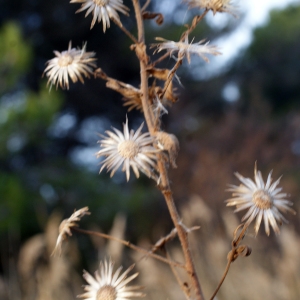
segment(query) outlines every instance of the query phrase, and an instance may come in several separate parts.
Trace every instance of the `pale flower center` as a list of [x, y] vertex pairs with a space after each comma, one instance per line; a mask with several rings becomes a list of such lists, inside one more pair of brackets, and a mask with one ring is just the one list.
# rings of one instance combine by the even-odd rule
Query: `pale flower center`
[[258, 190], [253, 194], [252, 201], [256, 204], [254, 205], [260, 209], [264, 210], [269, 209], [272, 207], [272, 198], [270, 194], [267, 191], [263, 190]]
[[101, 7], [106, 6], [109, 2], [109, 0], [93, 0], [93, 1], [96, 5]]
[[71, 64], [72, 64], [73, 60], [72, 54], [71, 56], [69, 53], [66, 53], [64, 54], [63, 55], [59, 57], [58, 61], [58, 65], [61, 67], [65, 67]]
[[125, 140], [127, 141], [122, 141], [118, 146], [118, 151], [120, 155], [124, 158], [126, 158], [133, 159], [139, 152], [139, 148], [138, 144], [131, 140]]
[[106, 285], [102, 287], [97, 291], [96, 300], [116, 300], [117, 298], [117, 293], [115, 288], [109, 285]]

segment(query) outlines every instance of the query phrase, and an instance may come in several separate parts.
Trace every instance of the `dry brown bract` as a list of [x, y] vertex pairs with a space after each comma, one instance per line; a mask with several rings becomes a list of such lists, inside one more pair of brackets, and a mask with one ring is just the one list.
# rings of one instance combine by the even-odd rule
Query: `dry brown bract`
[[52, 255], [58, 254], [60, 255], [61, 254], [61, 250], [62, 242], [66, 239], [68, 235], [72, 237], [71, 227], [77, 227], [78, 225], [76, 222], [80, 221], [82, 217], [86, 215], [90, 215], [90, 212], [88, 211], [88, 207], [84, 207], [74, 212], [69, 218], [62, 221], [59, 227], [59, 234], [54, 251], [53, 250]]
[[44, 72], [49, 79], [47, 85], [51, 84], [50, 86], [50, 90], [53, 84], [56, 85], [56, 89], [59, 84], [61, 88], [65, 88], [69, 89], [69, 76], [74, 84], [78, 79], [83, 83], [84, 83], [83, 75], [88, 78], [93, 74], [93, 68], [96, 68], [96, 64], [93, 62], [97, 59], [92, 57], [94, 57], [96, 52], [86, 52], [86, 44], [84, 44], [82, 49], [72, 48], [72, 44], [70, 41], [69, 45], [68, 50], [62, 52], [54, 51], [56, 57], [52, 59], [47, 62], [47, 66]]
[[169, 160], [173, 168], [177, 168], [176, 161], [179, 149], [179, 142], [176, 136], [175, 135], [160, 131], [155, 133], [156, 139], [158, 146], [158, 148], [162, 150], [167, 151], [169, 156]]
[[231, 185], [231, 188], [227, 190], [233, 192], [233, 198], [226, 200], [228, 206], [236, 206], [234, 213], [245, 209], [249, 209], [247, 213], [243, 216], [242, 221], [246, 220], [245, 226], [249, 226], [252, 221], [256, 218], [254, 229], [257, 235], [262, 219], [264, 219], [265, 231], [268, 236], [270, 233], [269, 223], [271, 225], [275, 233], [279, 235], [280, 231], [278, 225], [281, 225], [283, 221], [287, 223], [287, 221], [281, 213], [288, 211], [294, 214], [296, 213], [290, 206], [294, 204], [290, 201], [285, 199], [288, 195], [285, 193], [281, 193], [282, 188], [277, 187], [280, 181], [280, 178], [276, 181], [272, 183], [271, 172], [269, 173], [266, 184], [264, 181], [260, 172], [255, 165], [254, 174], [254, 181], [249, 178], [245, 178], [238, 173], [234, 173], [243, 184], [239, 186]]

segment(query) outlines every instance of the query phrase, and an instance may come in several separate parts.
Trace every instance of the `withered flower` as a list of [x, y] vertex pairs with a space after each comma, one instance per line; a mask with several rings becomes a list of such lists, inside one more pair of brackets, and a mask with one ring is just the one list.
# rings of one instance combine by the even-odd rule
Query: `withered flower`
[[102, 163], [103, 164], [100, 170], [100, 173], [106, 166], [108, 171], [111, 171], [111, 177], [115, 174], [116, 170], [122, 165], [122, 171], [126, 173], [126, 179], [129, 180], [130, 176], [130, 167], [132, 168], [137, 178], [139, 178], [139, 170], [141, 171], [149, 177], [156, 179], [156, 176], [152, 169], [156, 169], [156, 159], [157, 161], [156, 153], [159, 151], [153, 147], [153, 139], [148, 132], [144, 133], [141, 133], [143, 122], [136, 132], [132, 130], [129, 131], [128, 124], [128, 118], [123, 126], [123, 133], [117, 129], [113, 128], [114, 132], [110, 131], [106, 131], [107, 137], [103, 136], [103, 139], [99, 141], [101, 150], [96, 153], [97, 158], [103, 156], [107, 156]]
[[290, 207], [294, 204], [286, 199], [287, 195], [286, 193], [281, 193], [282, 189], [277, 187], [280, 181], [280, 178], [272, 183], [271, 172], [269, 174], [265, 184], [260, 171], [257, 171], [257, 167], [255, 163], [254, 174], [254, 181], [249, 178], [245, 178], [237, 172], [235, 174], [242, 184], [238, 186], [232, 185], [228, 191], [231, 191], [233, 198], [226, 200], [228, 206], [236, 206], [234, 213], [248, 208], [248, 212], [243, 216], [242, 221], [246, 221], [245, 226], [248, 226], [256, 218], [255, 227], [254, 225], [255, 232], [257, 235], [262, 219], [264, 219], [265, 231], [268, 236], [270, 233], [269, 223], [271, 225], [275, 233], [279, 235], [280, 231], [278, 225], [282, 225], [282, 221], [288, 222], [281, 213], [289, 211], [295, 215], [295, 211]]
[[82, 217], [86, 215], [90, 215], [90, 212], [88, 211], [88, 207], [84, 207], [74, 212], [69, 218], [62, 221], [59, 227], [59, 234], [54, 251], [53, 250], [52, 255], [59, 254], [61, 253], [61, 249], [62, 243], [67, 237], [68, 236], [72, 236], [71, 228], [73, 227], [77, 227], [78, 226], [77, 222], [81, 220]]
[[78, 296], [78, 298], [89, 300], [129, 300], [132, 298], [143, 297], [146, 295], [138, 290], [143, 288], [139, 286], [127, 286], [127, 284], [138, 276], [138, 273], [133, 274], [127, 278], [128, 273], [133, 269], [134, 265], [128, 268], [124, 273], [120, 275], [122, 268], [122, 266], [117, 269], [115, 273], [113, 273], [114, 262], [105, 260], [104, 263], [100, 261], [100, 268], [95, 273], [95, 278], [85, 270], [83, 276], [89, 285], [84, 286], [85, 293]]
[[83, 75], [88, 78], [93, 74], [93, 68], [96, 68], [95, 59], [95, 52], [86, 52], [86, 42], [81, 49], [72, 48], [72, 45], [70, 41], [69, 45], [68, 50], [62, 52], [54, 51], [56, 57], [52, 59], [47, 62], [47, 66], [44, 72], [49, 79], [47, 84], [50, 85], [50, 89], [53, 84], [56, 85], [56, 89], [59, 84], [61, 88], [65, 88], [69, 89], [69, 76], [74, 84], [79, 79], [83, 84], [84, 82]]
[[102, 19], [103, 27], [103, 33], [107, 30], [105, 29], [110, 27], [110, 18], [117, 22], [121, 24], [119, 16], [117, 12], [118, 11], [128, 16], [129, 8], [124, 5], [122, 0], [71, 0], [70, 3], [82, 3], [81, 8], [76, 11], [76, 13], [81, 12], [87, 9], [85, 16], [88, 16], [92, 11], [93, 17], [91, 25], [91, 29], [93, 28], [98, 18], [98, 24]]

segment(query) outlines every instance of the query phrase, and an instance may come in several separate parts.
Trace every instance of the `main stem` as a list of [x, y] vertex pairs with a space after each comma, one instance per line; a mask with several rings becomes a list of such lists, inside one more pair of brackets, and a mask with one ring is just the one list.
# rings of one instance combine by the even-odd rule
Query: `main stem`
[[[191, 253], [189, 246], [187, 233], [185, 229], [181, 226], [181, 220], [177, 211], [172, 194], [171, 190], [166, 166], [161, 156], [159, 156], [158, 163], [158, 167], [160, 175], [162, 190], [170, 215], [175, 227], [177, 230], [179, 239], [182, 246], [183, 252], [185, 259], [185, 263], [186, 269], [191, 281], [191, 283], [195, 291], [195, 295], [197, 300], [204, 300], [204, 296], [196, 273]], [[145, 118], [150, 134], [154, 135], [155, 131], [153, 114], [150, 110], [148, 99], [148, 75], [146, 70], [147, 66], [145, 60], [140, 60], [140, 74], [141, 80], [142, 102], [143, 110]], [[144, 30], [144, 26], [141, 11], [140, 5], [138, 0], [133, 0], [138, 30], [138, 39], [139, 45], [145, 45]], [[146, 58], [146, 52], [144, 49], [144, 55]]]

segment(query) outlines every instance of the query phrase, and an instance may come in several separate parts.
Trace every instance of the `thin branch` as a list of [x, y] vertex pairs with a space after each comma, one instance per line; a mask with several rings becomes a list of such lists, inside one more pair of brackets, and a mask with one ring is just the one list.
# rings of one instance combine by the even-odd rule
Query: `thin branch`
[[195, 16], [192, 22], [190, 27], [188, 27], [188, 28], [183, 34], [180, 40], [181, 41], [183, 41], [185, 37], [186, 33], [187, 34], [189, 35], [203, 19], [205, 17], [209, 10], [206, 9], [201, 15], [199, 15]]
[[[172, 271], [178, 283], [181, 288], [181, 289], [184, 293], [186, 297], [186, 300], [190, 300], [190, 292], [188, 286], [184, 283], [182, 281], [178, 274], [176, 269], [175, 269], [173, 265], [170, 265]], [[170, 261], [171, 259], [170, 254], [169, 254], [167, 250], [166, 252], [166, 256]]]
[[125, 97], [125, 98], [129, 98], [129, 99], [134, 97], [136, 98], [140, 98], [141, 96], [141, 91], [133, 86], [108, 76], [101, 68], [99, 68], [94, 71], [94, 77], [96, 78], [100, 78], [106, 81], [106, 87], [107, 87], [119, 93]]
[[217, 294], [225, 279], [227, 275], [231, 265], [232, 261], [233, 260], [228, 260], [224, 273], [221, 280], [220, 281], [215, 291], [211, 297], [210, 300], [213, 300], [216, 295]]
[[[227, 257], [228, 262], [227, 263], [224, 273], [215, 291], [210, 299], [211, 300], [213, 300], [223, 283], [227, 275], [230, 268], [232, 262], [236, 260], [236, 258], [240, 255], [247, 256], [252, 252], [250, 251], [249, 253], [243, 251], [247, 248], [243, 246], [241, 246], [243, 250], [239, 252], [239, 244], [244, 237], [246, 231], [248, 227], [248, 225], [244, 224], [240, 224], [235, 230], [233, 235], [232, 248]], [[243, 226], [242, 230], [237, 238], [236, 237], [237, 231]]]
[[123, 24], [117, 21], [113, 18], [112, 19], [117, 26], [133, 41], [133, 43], [137, 44], [138, 42], [136, 38], [137, 37], [135, 37], [122, 25]]
[[90, 235], [92, 235], [100, 237], [111, 240], [116, 241], [136, 251], [141, 253], [146, 254], [151, 257], [161, 261], [169, 265], [171, 265], [182, 268], [186, 267], [181, 263], [169, 260], [159, 255], [152, 253], [147, 250], [137, 246], [129, 242], [103, 233], [87, 230], [81, 229], [77, 227], [72, 227], [71, 229], [78, 232]]
[[162, 100], [164, 96], [169, 86], [169, 85], [173, 79], [174, 76], [178, 68], [181, 66], [182, 62], [182, 58], [180, 58], [178, 57], [177, 61], [173, 68], [171, 69], [169, 74], [168, 77], [168, 78], [164, 85], [164, 88], [160, 96], [160, 97]]
[[164, 237], [160, 238], [152, 247], [150, 251], [148, 252], [153, 253], [157, 251], [157, 250], [162, 249], [165, 247], [166, 243], [174, 239], [177, 235], [177, 230], [175, 227], [169, 234]]
[[141, 9], [142, 12], [144, 12], [147, 8], [149, 5], [151, 1], [152, 0], [147, 0]]
[[[232, 243], [233, 248], [234, 247], [237, 247], [241, 240], [244, 238], [246, 230], [247, 230], [248, 226], [246, 223], [244, 225], [243, 223], [239, 225], [234, 232], [234, 239]], [[242, 230], [237, 239], [236, 240], [236, 235], [237, 231], [243, 226]]]
[[155, 67], [156, 65], [168, 57], [169, 57], [169, 52], [166, 52], [166, 53], [160, 56], [156, 61], [152, 62], [151, 66]]

